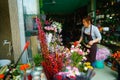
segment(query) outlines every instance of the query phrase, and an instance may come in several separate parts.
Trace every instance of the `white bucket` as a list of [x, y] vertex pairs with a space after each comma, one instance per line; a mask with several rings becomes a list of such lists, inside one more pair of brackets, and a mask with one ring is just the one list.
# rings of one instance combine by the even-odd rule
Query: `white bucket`
[[11, 63], [11, 61], [7, 59], [4, 59], [0, 60], [0, 66], [4, 66], [12, 64]]

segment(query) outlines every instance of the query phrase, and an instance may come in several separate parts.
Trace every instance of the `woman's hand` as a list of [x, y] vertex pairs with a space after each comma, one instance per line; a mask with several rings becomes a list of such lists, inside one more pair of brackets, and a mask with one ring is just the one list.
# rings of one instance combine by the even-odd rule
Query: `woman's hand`
[[89, 41], [88, 45], [92, 46], [94, 43], [93, 39], [92, 41]]

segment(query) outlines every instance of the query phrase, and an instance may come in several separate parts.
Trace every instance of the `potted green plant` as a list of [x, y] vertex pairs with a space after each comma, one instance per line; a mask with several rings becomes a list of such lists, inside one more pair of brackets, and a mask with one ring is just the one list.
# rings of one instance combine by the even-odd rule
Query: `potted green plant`
[[16, 69], [13, 69], [12, 72], [12, 76], [14, 80], [20, 80], [21, 78], [21, 74], [20, 70]]
[[40, 66], [42, 61], [43, 61], [43, 57], [42, 54], [37, 54], [33, 56], [33, 61], [34, 59], [35, 66]]

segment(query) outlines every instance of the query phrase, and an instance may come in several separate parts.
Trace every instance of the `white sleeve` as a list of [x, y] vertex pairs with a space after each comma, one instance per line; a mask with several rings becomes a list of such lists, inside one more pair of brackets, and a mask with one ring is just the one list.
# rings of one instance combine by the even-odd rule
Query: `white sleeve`
[[100, 41], [102, 38], [101, 34], [98, 28], [96, 26], [94, 29], [94, 33], [97, 39], [98, 38]]

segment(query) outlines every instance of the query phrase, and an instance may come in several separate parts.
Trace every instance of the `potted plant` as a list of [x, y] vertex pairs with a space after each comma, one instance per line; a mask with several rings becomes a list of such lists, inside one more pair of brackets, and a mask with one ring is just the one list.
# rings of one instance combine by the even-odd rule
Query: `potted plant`
[[16, 69], [13, 69], [12, 71], [13, 79], [17, 80], [21, 79], [21, 74], [20, 70]]
[[40, 66], [42, 61], [43, 61], [43, 57], [42, 54], [36, 54], [36, 56], [35, 54], [33, 58], [35, 65], [36, 66]]

